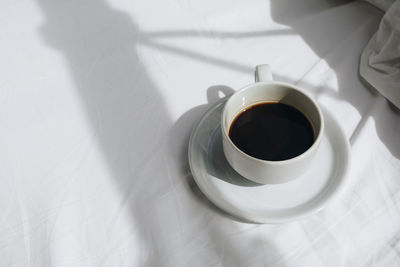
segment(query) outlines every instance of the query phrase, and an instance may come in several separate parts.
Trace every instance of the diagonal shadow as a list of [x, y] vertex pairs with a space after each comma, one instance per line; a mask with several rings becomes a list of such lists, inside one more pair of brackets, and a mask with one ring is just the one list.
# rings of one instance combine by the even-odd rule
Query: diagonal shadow
[[153, 41], [143, 40], [142, 44], [158, 49], [172, 53], [177, 55], [186, 57], [191, 58], [195, 60], [199, 60], [206, 63], [219, 66], [230, 69], [235, 71], [248, 73], [253, 71], [253, 68], [240, 63], [238, 63], [218, 58], [192, 51], [186, 49], [182, 49], [177, 47]]
[[188, 30], [158, 31], [154, 31], [146, 32], [146, 38], [149, 39], [174, 38], [231, 38], [235, 39], [244, 38], [263, 37], [285, 35], [290, 35], [294, 32], [290, 29], [280, 29], [278, 30], [268, 30], [248, 32], [249, 31], [243, 32], [239, 32], [217, 31], [198, 31]]

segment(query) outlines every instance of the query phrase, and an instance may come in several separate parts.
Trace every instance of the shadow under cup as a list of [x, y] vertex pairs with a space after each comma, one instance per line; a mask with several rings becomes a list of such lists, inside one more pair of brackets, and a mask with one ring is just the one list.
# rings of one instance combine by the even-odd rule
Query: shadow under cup
[[[252, 181], [263, 184], [283, 183], [295, 179], [305, 172], [312, 161], [316, 153], [322, 138], [324, 126], [323, 116], [321, 111], [316, 102], [301, 89], [292, 85], [280, 82], [257, 82], [246, 87], [240, 90], [230, 97], [226, 103], [223, 111], [221, 120], [223, 149], [226, 158], [229, 163], [238, 173]], [[300, 111], [308, 120], [312, 127], [314, 135], [314, 141], [312, 145], [300, 155], [286, 160], [276, 161], [271, 161], [259, 159], [251, 156], [240, 150], [232, 141], [229, 136], [229, 130], [233, 122], [239, 113], [248, 108], [255, 105], [270, 102], [276, 102], [288, 105]]]

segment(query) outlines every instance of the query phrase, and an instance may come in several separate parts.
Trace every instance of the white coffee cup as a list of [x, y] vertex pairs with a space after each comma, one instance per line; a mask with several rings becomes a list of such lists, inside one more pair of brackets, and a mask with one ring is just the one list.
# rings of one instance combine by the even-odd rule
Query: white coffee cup
[[[255, 76], [256, 82], [245, 87], [238, 91], [229, 98], [224, 107], [221, 120], [223, 149], [226, 158], [232, 168], [244, 177], [255, 182], [263, 184], [274, 184], [287, 182], [301, 176], [307, 169], [313, 160], [322, 139], [324, 128], [324, 122], [322, 113], [316, 102], [307, 94], [301, 89], [296, 86], [281, 82], [273, 81], [271, 72], [268, 65], [260, 65], [256, 67]], [[279, 102], [293, 107], [301, 112], [308, 120], [311, 124], [314, 132], [314, 141], [311, 147], [298, 156], [286, 160], [274, 161], [262, 160], [251, 156], [241, 151], [232, 141], [229, 136], [229, 132], [231, 125], [238, 114], [249, 107], [264, 102]]]

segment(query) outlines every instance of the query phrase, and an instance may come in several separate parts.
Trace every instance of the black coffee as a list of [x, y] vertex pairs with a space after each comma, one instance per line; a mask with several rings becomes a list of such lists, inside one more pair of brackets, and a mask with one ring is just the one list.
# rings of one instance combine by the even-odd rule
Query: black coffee
[[232, 123], [229, 132], [229, 136], [234, 144], [241, 150], [247, 154], [253, 157], [264, 160], [275, 161], [286, 160], [297, 156], [303, 153], [313, 144], [314, 138], [313, 130], [311, 125], [307, 118], [298, 110], [288, 105], [280, 103], [261, 103], [253, 106], [238, 114]]

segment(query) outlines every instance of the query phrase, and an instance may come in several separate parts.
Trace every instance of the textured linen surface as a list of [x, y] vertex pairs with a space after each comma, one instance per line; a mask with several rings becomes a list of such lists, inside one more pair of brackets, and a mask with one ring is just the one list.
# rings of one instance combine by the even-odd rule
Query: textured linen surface
[[[0, 0], [0, 211], [0, 266], [336, 266], [400, 266], [400, 113], [384, 97], [364, 86], [357, 75], [360, 53], [378, 28], [383, 13], [366, 2], [299, 0], [244, 1], [228, 0], [107, 1], [103, 0]], [[352, 160], [350, 172], [343, 192], [320, 212], [295, 222], [275, 225], [245, 223], [219, 210], [205, 198], [194, 182], [188, 166], [187, 147], [190, 132], [203, 113], [221, 97], [253, 81], [254, 65], [270, 63], [276, 80], [291, 82], [303, 87], [338, 120], [351, 144]]]

